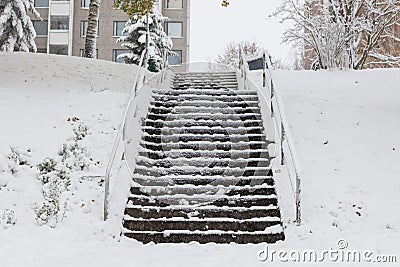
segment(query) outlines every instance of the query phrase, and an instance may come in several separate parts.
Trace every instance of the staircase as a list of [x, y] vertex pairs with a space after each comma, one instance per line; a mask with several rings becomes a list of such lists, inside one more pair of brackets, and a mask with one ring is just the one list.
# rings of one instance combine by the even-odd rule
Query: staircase
[[187, 243], [193, 241], [201, 243], [259, 243], [263, 242], [272, 243], [285, 238], [281, 221], [270, 163], [268, 149], [269, 141], [266, 140], [256, 92], [239, 90], [236, 73], [175, 73], [170, 90], [153, 90], [153, 97], [147, 118], [143, 122], [142, 128], [143, 132], [128, 201], [125, 211], [123, 235], [145, 243]]

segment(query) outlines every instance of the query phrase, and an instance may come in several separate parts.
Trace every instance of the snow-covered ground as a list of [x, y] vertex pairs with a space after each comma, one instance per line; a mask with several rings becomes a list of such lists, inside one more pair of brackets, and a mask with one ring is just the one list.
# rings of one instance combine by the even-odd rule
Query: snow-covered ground
[[[135, 67], [127, 65], [70, 57], [22, 54], [0, 54], [0, 219], [6, 209], [15, 211], [15, 225], [0, 223], [0, 266], [83, 266], [252, 266], [277, 265], [280, 260], [262, 262], [257, 258], [266, 245], [217, 245], [213, 244], [145, 245], [119, 237], [119, 225], [102, 222], [102, 207], [104, 185], [99, 175], [103, 175], [127, 98], [134, 77]], [[354, 72], [306, 72], [284, 71], [276, 72], [277, 84], [283, 93], [287, 114], [303, 169], [302, 188], [303, 225], [298, 227], [292, 224], [286, 225], [286, 241], [268, 246], [269, 250], [294, 250], [315, 249], [318, 253], [331, 248], [336, 249], [338, 240], [345, 239], [350, 250], [371, 251], [374, 255], [395, 255], [400, 263], [400, 215], [398, 211], [400, 204], [400, 137], [399, 70], [370, 70]], [[90, 133], [81, 141], [91, 155], [89, 171], [73, 172], [65, 218], [53, 228], [36, 224], [34, 208], [43, 201], [42, 188], [35, 165], [47, 157], [58, 157], [57, 153], [64, 142], [73, 135], [73, 129], [82, 124], [87, 125]], [[12, 176], [7, 157], [11, 147], [18, 147], [29, 154], [29, 165], [16, 166], [17, 172]], [[361, 266], [361, 264], [336, 263], [343, 266]], [[378, 266], [397, 266], [389, 263]], [[281, 198], [291, 198], [280, 193]]]

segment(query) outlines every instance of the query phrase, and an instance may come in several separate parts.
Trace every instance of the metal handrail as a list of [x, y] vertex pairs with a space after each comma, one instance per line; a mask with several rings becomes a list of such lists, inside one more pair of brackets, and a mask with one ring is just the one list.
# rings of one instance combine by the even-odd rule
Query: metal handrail
[[[295, 180], [296, 181], [294, 190], [295, 195], [296, 217], [295, 222], [299, 225], [301, 222], [301, 201], [300, 197], [301, 191], [301, 180], [302, 170], [298, 159], [293, 140], [288, 122], [285, 114], [285, 110], [280, 91], [276, 88], [273, 77], [273, 69], [268, 52], [264, 50], [263, 55], [263, 88], [269, 88], [269, 99], [266, 98], [264, 94], [258, 86], [255, 87], [262, 93], [262, 99], [266, 102], [270, 109], [270, 113], [275, 125], [275, 129], [279, 136], [279, 140], [275, 137], [276, 141], [275, 144], [279, 146], [280, 156], [280, 165], [286, 165], [288, 170], [290, 181], [292, 181], [292, 175], [288, 165], [291, 164], [294, 170]], [[244, 87], [246, 90], [249, 81], [247, 77], [249, 70], [247, 61], [242, 47], [240, 47], [239, 52], [239, 66], [238, 66], [241, 76], [244, 80]], [[286, 142], [290, 154], [286, 154], [283, 147]], [[288, 157], [290, 161], [286, 160]]]
[[[123, 131], [124, 133], [126, 119], [128, 115], [129, 108], [136, 96], [137, 91], [141, 85], [139, 85], [139, 78], [142, 68], [144, 62], [144, 58], [147, 49], [143, 49], [139, 62], [138, 67], [134, 81], [128, 100], [122, 121], [118, 130], [118, 133], [116, 138], [114, 144], [110, 159], [107, 166], [105, 176], [105, 188], [104, 205], [103, 210], [104, 222], [108, 217], [109, 195], [110, 180], [112, 168], [114, 164], [119, 146], [123, 139]], [[124, 146], [122, 154], [124, 156]]]

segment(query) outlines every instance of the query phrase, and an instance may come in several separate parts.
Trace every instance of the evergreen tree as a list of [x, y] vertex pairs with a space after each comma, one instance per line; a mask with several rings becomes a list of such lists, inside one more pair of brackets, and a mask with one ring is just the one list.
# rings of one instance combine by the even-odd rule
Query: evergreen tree
[[148, 17], [146, 16], [140, 16], [134, 15], [132, 19], [127, 22], [123, 32], [128, 34], [118, 39], [118, 42], [122, 42], [122, 46], [128, 49], [128, 53], [121, 54], [119, 57], [123, 59], [126, 64], [139, 64], [140, 58], [142, 53], [146, 47], [147, 19], [149, 17], [149, 52], [148, 50], [149, 56], [148, 65], [150, 71], [156, 72], [162, 69], [163, 65], [163, 56], [165, 53], [169, 53], [172, 47], [172, 41], [163, 30], [163, 24], [167, 18], [163, 16], [157, 10], [152, 10]]
[[33, 0], [0, 0], [0, 51], [4, 51], [8, 52], [19, 51], [29, 52], [30, 50], [36, 52], [36, 45], [34, 41], [36, 34], [33, 24], [27, 12], [33, 13], [36, 17], [40, 18], [39, 13], [35, 9]]

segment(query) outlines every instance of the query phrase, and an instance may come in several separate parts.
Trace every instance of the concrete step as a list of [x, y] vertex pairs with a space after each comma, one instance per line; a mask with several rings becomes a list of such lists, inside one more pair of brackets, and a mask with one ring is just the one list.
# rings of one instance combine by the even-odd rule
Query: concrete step
[[148, 206], [166, 207], [168, 206], [191, 205], [211, 205], [219, 207], [245, 207], [262, 206], [277, 205], [277, 200], [275, 195], [259, 196], [231, 196], [209, 195], [199, 196], [175, 195], [153, 196], [135, 195], [129, 194], [128, 200], [131, 205], [139, 205], [144, 208]]
[[244, 102], [258, 101], [258, 97], [253, 95], [249, 95], [233, 96], [235, 95], [229, 96], [222, 96], [218, 95], [218, 96], [213, 95], [193, 94], [171, 95], [165, 95], [153, 94], [152, 96], [155, 102], [156, 101], [174, 101], [174, 100], [179, 102], [186, 101], [195, 101], [193, 100], [209, 101], [216, 102], [214, 101], [227, 102], [239, 102], [246, 101]]
[[168, 107], [185, 106], [189, 105], [195, 107], [240, 107], [244, 108], [253, 107], [259, 107], [259, 105], [258, 101], [247, 101], [233, 102], [229, 102], [219, 101], [214, 99], [204, 100], [172, 100], [168, 101], [159, 99], [161, 100], [157, 101], [151, 101], [150, 105], [157, 107]]
[[257, 95], [257, 92], [253, 91], [245, 90], [229, 90], [225, 89], [215, 90], [216, 89], [209, 90], [202, 88], [200, 89], [195, 89], [177, 90], [171, 89], [157, 90], [153, 90], [154, 94], [170, 96], [190, 94], [205, 95], [226, 96], [238, 96], [253, 95], [251, 96]]
[[147, 157], [139, 156], [136, 159], [136, 164], [139, 165], [149, 167], [158, 167], [169, 168], [173, 166], [185, 166], [208, 167], [210, 168], [215, 167], [228, 167], [233, 168], [256, 167], [269, 167], [270, 163], [269, 159], [265, 158], [266, 159], [257, 158], [259, 159], [233, 159], [203, 158], [182, 158], [154, 160]]
[[144, 149], [160, 152], [166, 152], [174, 150], [182, 150], [180, 151], [189, 150], [198, 151], [205, 154], [209, 151], [217, 150], [228, 151], [230, 152], [236, 150], [251, 150], [268, 149], [268, 142], [264, 141], [243, 142], [239, 143], [223, 142], [209, 142], [201, 141], [197, 142], [193, 141], [189, 142], [165, 143], [158, 143], [150, 142], [143, 140], [140, 142], [140, 146]]
[[148, 119], [153, 120], [174, 120], [185, 119], [204, 120], [208, 119], [209, 120], [239, 120], [243, 121], [248, 120], [260, 120], [262, 119], [261, 114], [231, 114], [213, 113], [215, 114], [209, 113], [197, 113], [175, 114], [174, 113], [168, 114], [155, 114], [149, 113], [147, 117]]
[[259, 206], [249, 208], [243, 207], [230, 207], [230, 208], [211, 206], [182, 206], [170, 207], [172, 206], [164, 207], [147, 207], [144, 209], [140, 206], [128, 205], [125, 210], [125, 214], [137, 218], [150, 219], [155, 218], [226, 218], [243, 220], [248, 219], [270, 217], [280, 217], [280, 209], [276, 206], [269, 206], [265, 207]]
[[208, 119], [204, 120], [184, 119], [174, 121], [154, 120], [147, 119], [142, 121], [142, 126], [148, 127], [161, 128], [169, 127], [167, 128], [186, 127], [210, 127], [208, 128], [217, 127], [222, 127], [226, 128], [227, 127], [231, 128], [250, 127], [262, 127], [263, 125], [262, 120], [248, 120], [244, 121], [222, 120], [212, 120]]
[[258, 107], [249, 108], [233, 107], [200, 107], [182, 106], [181, 105], [174, 107], [160, 107], [150, 106], [149, 113], [156, 114], [168, 114], [172, 113], [176, 114], [193, 113], [204, 113], [219, 114], [217, 113], [226, 114], [260, 114], [260, 108]]
[[217, 176], [221, 175], [226, 176], [242, 177], [261, 176], [269, 176], [271, 173], [271, 169], [268, 167], [256, 167], [234, 168], [222, 167], [206, 168], [197, 168], [192, 166], [178, 167], [175, 166], [171, 168], [149, 168], [144, 166], [138, 165], [135, 169], [135, 174], [157, 177], [173, 175], [196, 176], [196, 175], [203, 176]]
[[202, 185], [223, 186], [239, 186], [260, 185], [264, 184], [272, 186], [275, 184], [270, 171], [269, 175], [263, 176], [252, 176], [244, 177], [246, 176], [239, 177], [215, 175], [216, 176], [203, 176], [199, 175], [195, 176], [191, 175], [170, 175], [161, 177], [157, 177], [144, 175], [134, 174], [133, 181], [141, 186], [157, 186], [180, 185], [193, 185], [198, 186]]
[[249, 134], [263, 134], [263, 127], [241, 127], [237, 128], [227, 127], [226, 128], [220, 127], [212, 127], [214, 128], [206, 127], [178, 127], [172, 128], [166, 127], [160, 128], [156, 128], [148, 126], [144, 126], [142, 129], [144, 132], [150, 135], [164, 135], [187, 134], [199, 134], [212, 135], [217, 134], [215, 135], [222, 134], [242, 135]]
[[160, 144], [175, 143], [201, 142], [220, 142], [222, 143], [227, 142], [231, 143], [250, 142], [255, 141], [266, 142], [266, 138], [265, 134], [246, 134], [238, 135], [230, 134], [232, 135], [222, 134], [214, 134], [210, 135], [206, 134], [188, 134], [182, 133], [171, 135], [164, 134], [160, 135], [151, 135], [144, 133], [142, 137], [142, 140], [149, 142]]
[[219, 243], [226, 244], [233, 243], [242, 244], [255, 243], [253, 244], [262, 243], [276, 243], [277, 241], [284, 240], [285, 238], [283, 231], [278, 233], [254, 232], [236, 232], [232, 231], [224, 233], [222, 232], [213, 232], [207, 233], [207, 231], [183, 232], [178, 231], [173, 233], [171, 231], [159, 232], [133, 231], [124, 233], [125, 237], [133, 238], [145, 244], [150, 242], [159, 243], [184, 243], [197, 242], [201, 244], [210, 243]]
[[259, 149], [237, 150], [231, 150], [227, 151], [223, 150], [216, 150], [218, 149], [207, 151], [202, 150], [184, 149], [180, 149], [165, 151], [158, 151], [142, 148], [144, 147], [139, 147], [139, 156], [144, 157], [151, 159], [164, 159], [168, 158], [172, 159], [179, 158], [189, 158], [187, 159], [195, 158], [228, 159], [234, 160], [237, 159], [262, 158], [269, 159], [271, 158], [267, 149]]
[[234, 185], [228, 186], [221, 186], [205, 185], [195, 186], [190, 184], [188, 185], [159, 186], [139, 186], [133, 185], [130, 190], [131, 194], [142, 195], [154, 196], [167, 195], [188, 195], [190, 196], [202, 194], [213, 195], [220, 193], [223, 193], [227, 196], [233, 196], [237, 195], [241, 196], [254, 195], [271, 195], [276, 194], [275, 188], [266, 184], [258, 185], [238, 186]]
[[152, 219], [148, 220], [129, 217], [125, 217], [123, 225], [125, 228], [131, 231], [152, 231], [161, 232], [169, 230], [177, 230], [200, 231], [216, 230], [225, 231], [244, 231], [248, 232], [255, 231], [263, 231], [272, 226], [277, 225], [281, 225], [281, 221], [277, 220], [273, 221], [267, 217], [262, 219], [254, 220], [215, 220], [199, 219], [195, 220], [163, 219]]

